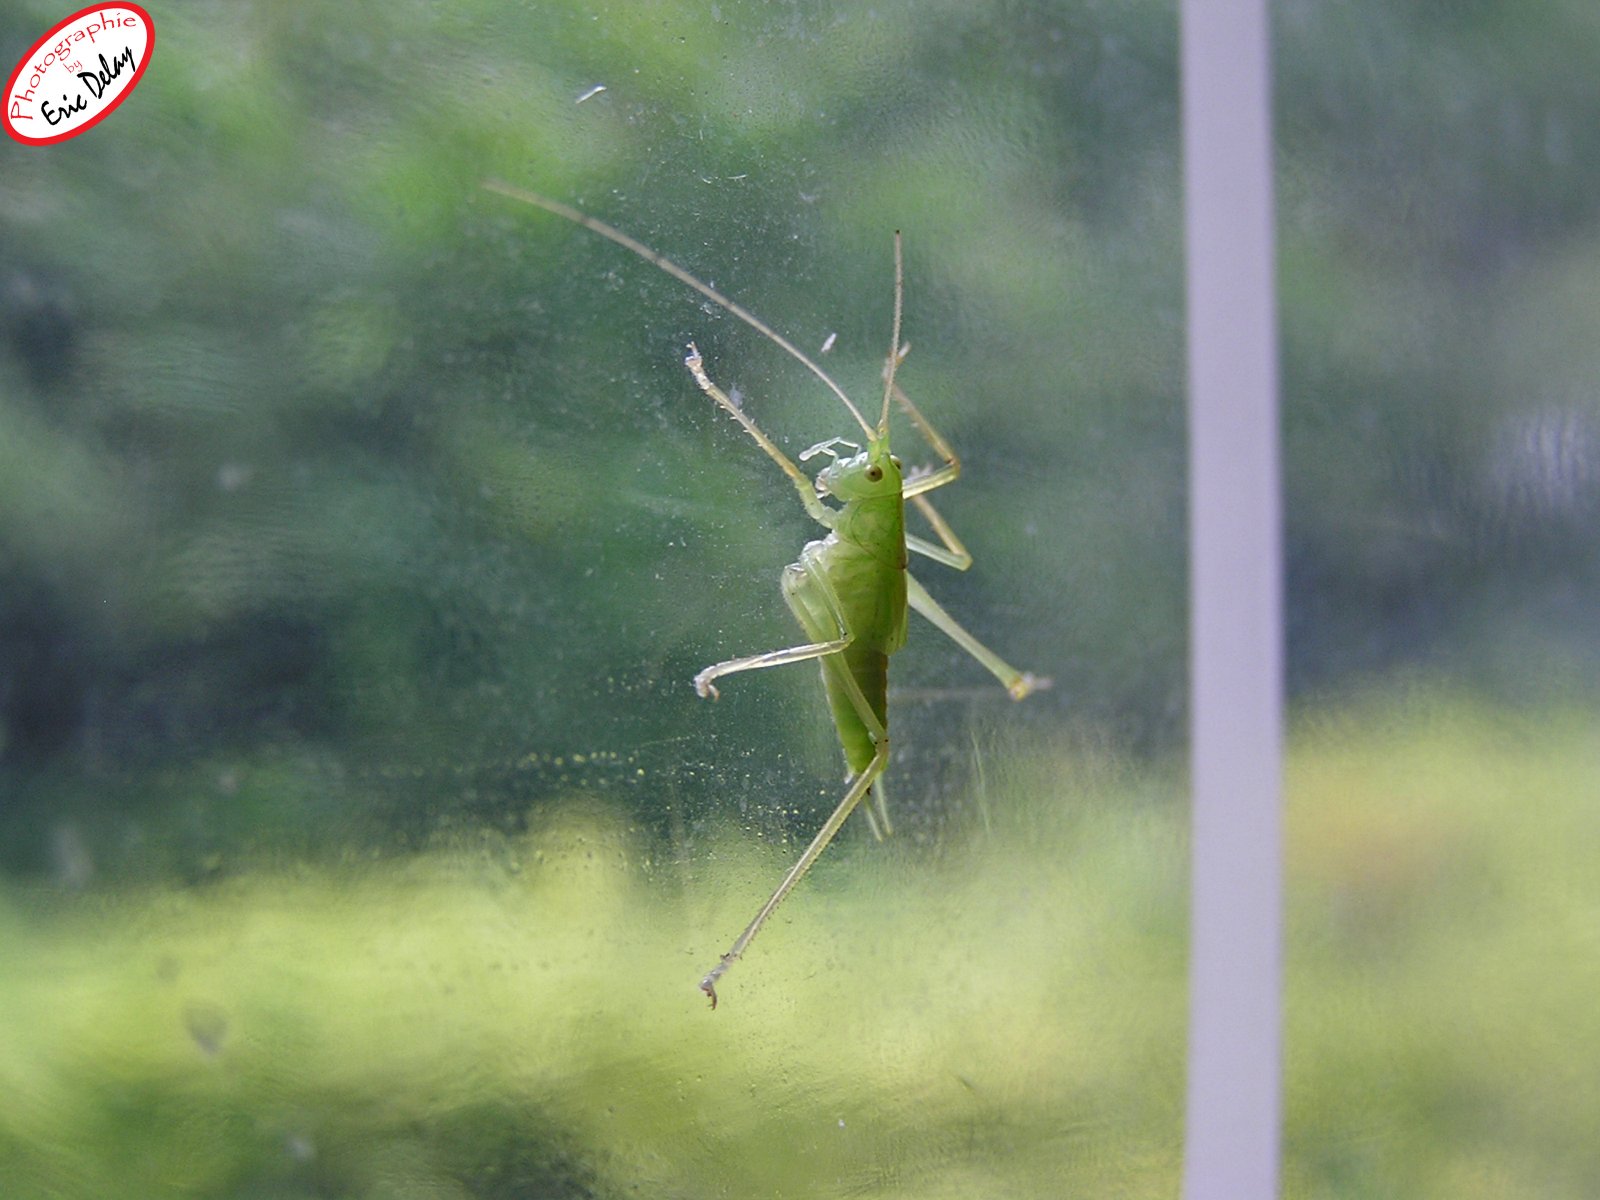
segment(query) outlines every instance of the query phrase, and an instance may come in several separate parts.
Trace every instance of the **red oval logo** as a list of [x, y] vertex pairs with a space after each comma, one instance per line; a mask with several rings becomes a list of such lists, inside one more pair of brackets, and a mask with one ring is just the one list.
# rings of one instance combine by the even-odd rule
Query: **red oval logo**
[[143, 8], [134, 4], [105, 4], [84, 9], [66, 18], [42, 36], [23, 57], [6, 82], [1, 115], [8, 135], [24, 145], [45, 145], [73, 137], [103, 120], [126, 98], [145, 71], [155, 40], [153, 21]]

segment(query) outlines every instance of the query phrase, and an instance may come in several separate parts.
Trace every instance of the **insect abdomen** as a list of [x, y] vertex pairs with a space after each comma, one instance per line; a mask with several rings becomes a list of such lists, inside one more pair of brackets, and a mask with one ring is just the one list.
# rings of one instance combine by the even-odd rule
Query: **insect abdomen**
[[851, 646], [838, 657], [844, 662], [830, 665], [825, 659], [822, 674], [831, 712], [851, 775], [864, 770], [874, 758], [875, 748], [870, 732], [861, 719], [851, 699], [837, 680], [833, 672], [841, 668], [853, 678], [879, 722], [887, 730], [887, 654], [875, 648]]

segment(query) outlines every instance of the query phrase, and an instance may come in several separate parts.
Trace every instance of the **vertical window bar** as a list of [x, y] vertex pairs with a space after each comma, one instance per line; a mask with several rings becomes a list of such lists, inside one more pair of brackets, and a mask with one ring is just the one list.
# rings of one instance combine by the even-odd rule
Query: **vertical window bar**
[[1190, 1008], [1184, 1186], [1185, 1200], [1267, 1200], [1278, 1192], [1281, 1094], [1281, 884], [1282, 590], [1267, 0], [1182, 0], [1180, 18], [1187, 269], [1190, 483], [1192, 865]]

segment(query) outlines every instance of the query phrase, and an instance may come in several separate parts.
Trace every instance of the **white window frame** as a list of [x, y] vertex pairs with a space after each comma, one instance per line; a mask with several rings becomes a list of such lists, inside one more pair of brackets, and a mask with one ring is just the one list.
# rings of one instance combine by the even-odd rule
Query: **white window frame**
[[1180, 0], [1180, 56], [1186, 229], [1190, 534], [1192, 861], [1189, 1042], [1183, 1189], [1186, 1200], [1267, 1200], [1277, 1194], [1280, 1166], [1282, 1000], [1281, 801], [1283, 715], [1281, 503], [1277, 406], [1278, 391], [1270, 100], [1270, 35], [1266, 0]]

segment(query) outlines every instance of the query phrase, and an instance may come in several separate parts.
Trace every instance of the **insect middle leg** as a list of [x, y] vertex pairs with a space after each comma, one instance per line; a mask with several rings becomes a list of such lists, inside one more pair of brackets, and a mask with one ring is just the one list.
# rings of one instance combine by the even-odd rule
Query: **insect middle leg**
[[1036, 691], [1051, 688], [1053, 680], [1019, 670], [1008, 663], [957, 622], [908, 571], [907, 576], [907, 598], [909, 605], [975, 659], [1000, 681], [1014, 699], [1021, 700]]

